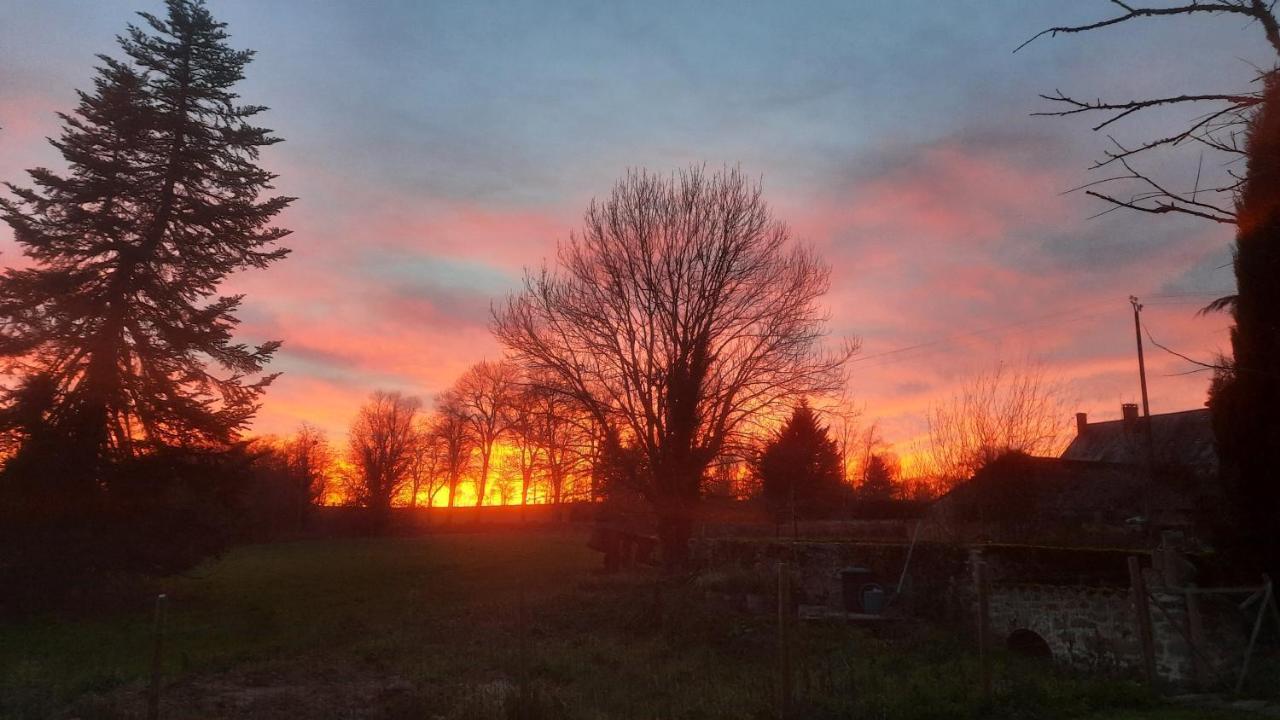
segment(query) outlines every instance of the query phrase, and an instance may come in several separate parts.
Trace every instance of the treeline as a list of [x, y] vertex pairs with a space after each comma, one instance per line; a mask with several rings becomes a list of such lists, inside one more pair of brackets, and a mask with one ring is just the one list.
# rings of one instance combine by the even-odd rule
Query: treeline
[[[477, 362], [427, 408], [417, 396], [376, 390], [357, 412], [344, 446], [334, 447], [315, 427], [305, 424], [291, 438], [259, 437], [249, 443], [265, 472], [260, 475], [258, 507], [281, 506], [281, 516], [303, 515], [298, 505], [317, 504], [367, 507], [375, 526], [384, 522], [391, 507], [445, 507], [495, 505], [599, 501], [623, 488], [610, 487], [608, 480], [625, 478], [626, 453], [603, 454], [608, 438], [604, 428], [568, 397], [555, 391], [547, 379], [532, 379], [514, 362], [504, 360]], [[721, 456], [708, 468], [703, 495], [736, 500], [762, 500], [776, 512], [798, 513], [802, 517], [837, 516], [854, 500], [929, 499], [935, 484], [901, 476], [901, 464], [872, 426], [839, 439], [823, 416], [801, 397], [789, 417], [777, 429], [766, 429], [737, 456]]]
[[435, 397], [431, 410], [424, 409], [419, 398], [395, 392], [376, 391], [359, 410], [349, 432], [345, 454], [334, 456], [329, 502], [367, 506], [375, 518], [383, 518], [392, 504], [456, 507], [470, 491], [469, 505], [499, 504], [558, 503], [600, 497], [598, 472], [604, 436], [597, 422], [549, 385], [527, 375], [519, 366], [507, 361], [481, 361], [467, 370], [452, 387]]

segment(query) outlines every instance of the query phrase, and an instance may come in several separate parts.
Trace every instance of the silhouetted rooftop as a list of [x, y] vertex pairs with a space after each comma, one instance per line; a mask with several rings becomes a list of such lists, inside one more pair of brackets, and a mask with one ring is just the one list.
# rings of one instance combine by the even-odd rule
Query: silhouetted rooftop
[[[1215, 441], [1208, 408], [1152, 415], [1150, 419], [1152, 434], [1154, 462], [1158, 465], [1174, 465], [1216, 472], [1218, 465]], [[1099, 462], [1139, 465], [1143, 464], [1145, 451], [1140, 418], [1083, 423], [1076, 437], [1061, 455], [1064, 460]]]

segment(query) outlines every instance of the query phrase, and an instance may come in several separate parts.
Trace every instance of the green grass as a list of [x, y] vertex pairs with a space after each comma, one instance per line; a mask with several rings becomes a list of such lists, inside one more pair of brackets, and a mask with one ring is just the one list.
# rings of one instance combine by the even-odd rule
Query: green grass
[[[474, 718], [514, 717], [547, 718], [771, 718], [776, 689], [776, 629], [768, 617], [750, 617], [712, 606], [691, 586], [658, 588], [656, 577], [600, 577], [591, 572], [599, 562], [579, 534], [494, 534], [314, 541], [240, 548], [217, 562], [162, 584], [170, 598], [165, 640], [165, 717]], [[1051, 668], [998, 661], [994, 700], [983, 701], [977, 692], [977, 665], [971, 649], [949, 635], [915, 631], [880, 637], [841, 625], [804, 625], [795, 640], [797, 717], [940, 718], [1206, 718], [1230, 716], [1165, 706], [1130, 683], [1086, 679]], [[151, 608], [141, 601], [136, 608], [103, 612], [70, 620], [46, 618], [0, 628], [0, 717], [139, 718], [151, 650]], [[521, 663], [521, 626], [528, 651]]]

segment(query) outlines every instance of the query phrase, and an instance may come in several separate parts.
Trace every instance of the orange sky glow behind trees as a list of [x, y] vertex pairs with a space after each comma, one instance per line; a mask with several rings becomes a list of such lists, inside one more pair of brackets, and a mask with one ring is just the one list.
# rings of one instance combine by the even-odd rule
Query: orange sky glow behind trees
[[[1096, 59], [1124, 47], [1129, 66], [1165, 77], [1158, 48], [1189, 40], [1233, 43], [1232, 57], [1249, 56], [1236, 27], [1209, 38], [1201, 26], [1158, 25], [1134, 39], [1115, 33], [1009, 51], [1066, 12], [1061, 3], [1011, 3], [1002, 10], [958, 11], [941, 37], [929, 28], [902, 27], [899, 13], [863, 13], [856, 22], [784, 12], [816, 27], [775, 27], [763, 16], [721, 29], [729, 43], [767, 27], [770, 38], [803, 31], [819, 72], [799, 63], [790, 44], [775, 78], [770, 43], [759, 49], [764, 69], [716, 62], [716, 49], [684, 41], [680, 22], [652, 30], [656, 38], [633, 37], [634, 55], [598, 54], [584, 31], [559, 44], [564, 63], [520, 63], [521, 52], [547, 59], [546, 47], [492, 47], [487, 37], [470, 38], [465, 47], [432, 42], [380, 43], [376, 53], [408, 53], [379, 66], [424, 68], [392, 89], [363, 65], [296, 68], [291, 58], [363, 57], [362, 52], [309, 52], [312, 34], [295, 32], [296, 14], [233, 1], [224, 8], [234, 45], [258, 50], [243, 91], [244, 101], [272, 107], [261, 119], [286, 141], [264, 152], [263, 165], [280, 174], [277, 191], [300, 199], [279, 217], [294, 253], [268, 270], [237, 274], [223, 290], [246, 295], [238, 339], [285, 341], [270, 370], [283, 373], [267, 393], [251, 432], [284, 436], [309, 421], [339, 450], [359, 406], [375, 388], [420, 397], [426, 406], [474, 362], [502, 356], [488, 326], [490, 306], [518, 287], [523, 268], [554, 262], [556, 245], [579, 226], [584, 208], [630, 166], [666, 173], [691, 162], [734, 166], [761, 180], [774, 213], [833, 267], [827, 298], [833, 337], [861, 337], [862, 350], [849, 366], [848, 403], [890, 443], [908, 469], [927, 430], [927, 410], [975, 375], [1005, 363], [1035, 362], [1065, 386], [1064, 432], [1078, 409], [1098, 420], [1118, 418], [1121, 404], [1139, 399], [1130, 294], [1145, 302], [1144, 321], [1156, 341], [1208, 363], [1228, 347], [1228, 316], [1195, 314], [1199, 307], [1231, 288], [1230, 228], [1173, 217], [1093, 216], [1105, 208], [1091, 198], [1063, 192], [1088, 180], [1087, 162], [1106, 141], [1073, 122], [1027, 117], [1047, 87], [1079, 87], [1102, 76]], [[71, 25], [16, 57], [0, 100], [0, 180], [23, 182], [25, 168], [61, 164], [46, 142], [92, 73], [93, 53], [113, 51], [113, 36], [136, 9], [155, 10], [155, 3], [120, 0], [69, 13]], [[542, 99], [482, 84], [462, 94], [469, 54], [504, 67], [486, 78], [507, 78], [521, 88], [551, 87], [584, 68], [646, 82], [638, 92], [663, 92], [675, 117], [625, 119], [635, 98], [587, 82], [579, 99]], [[1187, 362], [1147, 345], [1152, 412], [1202, 407], [1210, 377]], [[337, 5], [316, 10], [313, 23], [334, 22], [323, 42], [356, 43], [355, 28]], [[1195, 77], [1241, 76], [1240, 67], [1200, 59], [1184, 70]], [[907, 87], [883, 88], [873, 80], [892, 67], [918, 67]], [[0, 263], [23, 265], [7, 226], [0, 229]], [[682, 54], [706, 74], [670, 72], [663, 53]], [[880, 22], [921, 41], [876, 42]], [[354, 107], [346, 91], [368, 84], [370, 107]], [[833, 86], [830, 67], [868, 69]], [[391, 123], [364, 138], [348, 124]], [[462, 482], [457, 504], [471, 505], [472, 482]], [[10, 32], [38, 33], [38, 14]], [[455, 53], [447, 63], [418, 56], [429, 52]], [[429, 33], [446, 24], [403, 25]], [[889, 101], [912, 97], [910, 110]]]

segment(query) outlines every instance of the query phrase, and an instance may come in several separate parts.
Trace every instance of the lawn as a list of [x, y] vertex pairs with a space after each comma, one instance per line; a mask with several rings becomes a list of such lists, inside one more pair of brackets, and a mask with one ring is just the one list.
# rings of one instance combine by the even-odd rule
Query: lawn
[[[169, 598], [164, 657], [164, 718], [772, 718], [777, 693], [776, 630], [771, 618], [743, 615], [712, 605], [690, 584], [660, 586], [654, 576], [597, 576], [598, 561], [580, 534], [495, 532], [404, 538], [320, 540], [239, 548], [218, 561], [162, 584]], [[998, 659], [993, 700], [983, 702], [976, 690], [977, 666], [971, 649], [955, 637], [922, 629], [875, 635], [843, 625], [804, 625], [795, 637], [796, 717], [1223, 718], [1231, 716], [1165, 706], [1131, 683], [1083, 679], [1051, 668]], [[151, 608], [141, 604], [71, 619], [42, 618], [0, 628], [0, 718], [141, 718], [151, 650]]]

